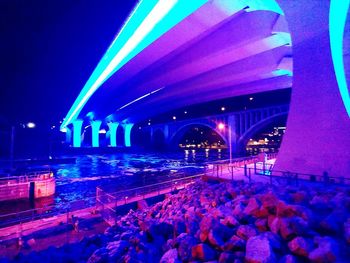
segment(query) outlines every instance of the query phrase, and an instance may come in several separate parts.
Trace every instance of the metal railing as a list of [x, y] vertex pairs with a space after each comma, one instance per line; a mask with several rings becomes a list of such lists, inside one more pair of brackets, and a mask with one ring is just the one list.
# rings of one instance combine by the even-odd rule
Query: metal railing
[[44, 171], [27, 173], [16, 176], [8, 176], [0, 177], [0, 185], [11, 184], [15, 184], [26, 183], [30, 182], [41, 181], [50, 179], [54, 176], [52, 171], [51, 171], [47, 170], [49, 171]]
[[197, 174], [197, 175], [185, 177], [178, 179], [174, 179], [163, 182], [125, 190], [113, 192], [107, 192], [100, 187], [96, 187], [96, 208], [101, 214], [104, 220], [111, 225], [114, 224], [117, 216], [117, 207], [120, 206], [132, 203], [161, 195], [185, 188], [189, 185], [195, 182], [197, 179], [201, 178], [202, 174]]
[[[255, 161], [254, 159], [246, 160], [243, 162], [237, 161], [230, 164], [229, 162], [213, 163], [206, 166], [205, 175], [214, 178], [230, 180], [233, 180], [237, 178], [246, 178], [250, 183], [254, 181], [267, 181], [271, 184], [282, 184], [297, 185], [302, 182], [306, 183], [340, 184], [338, 185], [350, 185], [350, 178], [336, 176], [332, 176], [325, 172], [319, 175], [295, 172], [287, 171], [280, 171], [273, 169], [273, 164], [265, 161], [259, 162]], [[266, 157], [268, 160], [275, 157], [272, 153]], [[243, 177], [236, 176], [239, 174], [245, 176]], [[253, 165], [253, 167], [249, 167], [248, 165]]]
[[64, 203], [58, 206], [56, 205], [50, 205], [32, 209], [0, 215], [0, 229], [18, 224], [22, 224], [38, 220], [43, 220], [47, 219], [51, 217], [56, 217], [60, 215], [65, 214], [73, 213], [79, 210], [95, 207], [95, 197], [91, 197], [80, 200], [69, 202]]

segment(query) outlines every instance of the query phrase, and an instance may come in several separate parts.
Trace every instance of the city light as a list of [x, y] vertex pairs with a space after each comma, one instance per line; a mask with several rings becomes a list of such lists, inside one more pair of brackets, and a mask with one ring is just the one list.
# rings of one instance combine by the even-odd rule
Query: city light
[[227, 109], [225, 107], [221, 107], [221, 111], [225, 111]]
[[29, 122], [26, 124], [27, 128], [35, 128], [36, 126], [36, 124], [32, 122]]
[[106, 134], [106, 130], [104, 129], [102, 129], [98, 132], [101, 134]]
[[173, 116], [172, 119], [175, 120], [176, 120], [176, 116]]
[[249, 99], [250, 101], [254, 101], [252, 100], [255, 98], [251, 97]]
[[219, 131], [220, 130], [224, 130], [225, 126], [223, 123], [219, 123], [218, 126]]

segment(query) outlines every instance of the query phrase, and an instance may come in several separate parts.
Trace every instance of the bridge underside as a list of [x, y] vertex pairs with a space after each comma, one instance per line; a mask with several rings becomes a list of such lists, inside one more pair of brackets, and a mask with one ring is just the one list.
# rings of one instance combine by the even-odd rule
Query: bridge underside
[[[350, 121], [350, 99], [345, 76], [343, 58], [348, 59], [349, 56], [343, 56], [343, 43], [349, 42], [349, 35], [343, 40], [343, 34], [349, 1], [325, 0], [269, 0], [265, 1], [253, 0], [230, 0], [160, 1], [146, 0], [141, 2], [105, 55], [82, 90], [62, 124], [62, 129], [80, 119], [101, 120], [111, 125], [125, 125], [125, 146], [133, 123], [146, 119], [154, 115], [187, 105], [235, 96], [292, 87], [292, 70], [293, 72], [293, 91], [286, 133], [277, 163], [276, 169], [320, 174], [325, 170], [336, 176], [350, 176]], [[73, 124], [79, 128], [82, 124]]]

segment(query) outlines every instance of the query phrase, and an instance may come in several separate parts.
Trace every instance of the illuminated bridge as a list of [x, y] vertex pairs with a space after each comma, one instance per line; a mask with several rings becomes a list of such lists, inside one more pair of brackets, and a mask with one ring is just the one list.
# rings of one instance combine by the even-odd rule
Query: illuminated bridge
[[[159, 114], [185, 106], [242, 95], [288, 88], [292, 87], [292, 98], [286, 133], [277, 163], [278, 168], [293, 171], [319, 173], [326, 170], [331, 174], [342, 175], [350, 174], [350, 164], [345, 156], [350, 156], [350, 126], [349, 122], [350, 102], [345, 63], [350, 59], [343, 46], [348, 44], [349, 35], [344, 35], [349, 5], [349, 0], [340, 1], [336, 0], [193, 0], [142, 0], [135, 8], [84, 86], [62, 123], [61, 130], [67, 131], [67, 140], [72, 142], [74, 147], [81, 147], [82, 126], [92, 125], [92, 147], [98, 147], [100, 130], [106, 130], [111, 148], [116, 146], [116, 133], [119, 125], [124, 127], [125, 146], [131, 146], [130, 136], [134, 124]], [[327, 141], [330, 129], [334, 135], [331, 142]]]

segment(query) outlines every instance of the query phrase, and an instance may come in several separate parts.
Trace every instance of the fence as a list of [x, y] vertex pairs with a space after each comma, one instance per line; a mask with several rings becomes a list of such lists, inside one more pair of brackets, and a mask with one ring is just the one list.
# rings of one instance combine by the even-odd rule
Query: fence
[[117, 207], [120, 206], [132, 203], [161, 195], [185, 188], [189, 185], [193, 183], [198, 179], [201, 178], [202, 174], [197, 175], [185, 177], [178, 179], [170, 180], [163, 182], [131, 189], [109, 193], [99, 187], [96, 188], [96, 209], [99, 211], [103, 218], [108, 224], [113, 225], [115, 222], [117, 214]]
[[206, 176], [229, 180], [239, 179], [248, 180], [249, 182], [256, 181], [266, 181], [272, 184], [282, 184], [297, 185], [302, 182], [330, 184], [335, 184], [346, 185], [350, 184], [350, 178], [335, 176], [330, 176], [326, 171], [321, 175], [310, 174], [285, 171], [278, 171], [273, 168], [273, 163], [267, 161], [276, 157], [271, 154], [266, 157], [268, 158], [261, 162], [256, 161], [254, 158], [242, 161], [238, 160], [230, 164], [229, 162], [214, 163], [207, 166], [205, 172]]

